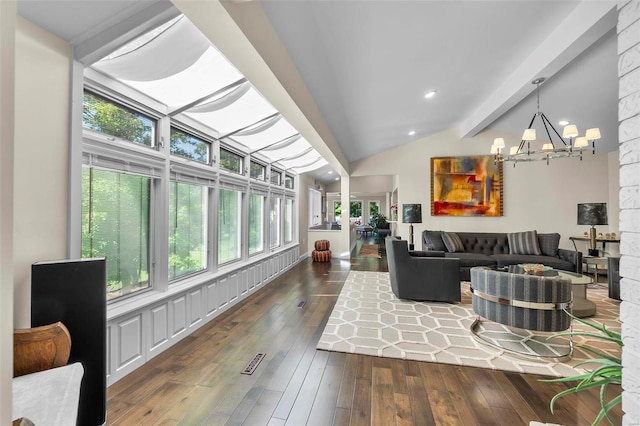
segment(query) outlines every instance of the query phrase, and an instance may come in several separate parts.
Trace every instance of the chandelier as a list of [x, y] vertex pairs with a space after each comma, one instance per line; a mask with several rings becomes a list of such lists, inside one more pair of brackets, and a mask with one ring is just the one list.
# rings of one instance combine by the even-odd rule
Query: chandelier
[[[583, 151], [591, 151], [595, 155], [595, 140], [602, 138], [599, 128], [591, 128], [586, 131], [584, 136], [578, 137], [579, 133], [576, 125], [570, 124], [564, 126], [562, 136], [560, 134], [540, 109], [539, 87], [547, 79], [542, 77], [531, 81], [536, 85], [537, 109], [523, 135], [519, 145], [510, 147], [508, 155], [503, 154], [505, 143], [503, 138], [495, 138], [490, 152], [494, 155], [495, 161], [511, 161], [515, 163], [527, 161], [546, 161], [548, 166], [550, 159], [573, 157], [578, 157], [582, 160]], [[536, 141], [536, 129], [532, 127], [537, 117], [541, 119], [549, 141], [544, 143], [540, 149], [532, 149], [531, 143]]]

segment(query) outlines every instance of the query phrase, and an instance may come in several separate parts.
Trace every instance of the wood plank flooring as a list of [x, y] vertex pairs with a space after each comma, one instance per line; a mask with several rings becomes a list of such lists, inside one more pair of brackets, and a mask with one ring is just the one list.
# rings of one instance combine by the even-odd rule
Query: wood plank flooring
[[[320, 351], [315, 348], [349, 270], [387, 271], [386, 259], [354, 258], [349, 261], [334, 260], [330, 263], [313, 263], [309, 260], [303, 261], [262, 290], [214, 320], [129, 375], [108, 388], [108, 425], [416, 425], [528, 425], [531, 420], [568, 425], [589, 425], [598, 410], [598, 391], [566, 396], [556, 406], [555, 416], [550, 413], [548, 404], [551, 397], [567, 385], [539, 383], [540, 376], [486, 370], [475, 368]], [[265, 352], [266, 356], [252, 375], [239, 374], [257, 352]], [[621, 424], [621, 411], [618, 407], [613, 417], [616, 424]]]

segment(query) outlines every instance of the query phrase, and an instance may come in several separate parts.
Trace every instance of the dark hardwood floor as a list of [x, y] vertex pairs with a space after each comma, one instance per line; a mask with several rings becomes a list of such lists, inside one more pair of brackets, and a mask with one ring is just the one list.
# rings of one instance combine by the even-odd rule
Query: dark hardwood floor
[[[308, 258], [255, 294], [200, 329], [109, 388], [107, 423], [113, 425], [351, 425], [527, 425], [531, 420], [568, 425], [589, 425], [599, 409], [598, 391], [564, 397], [556, 406], [555, 416], [550, 413], [548, 404], [552, 396], [567, 385], [539, 383], [537, 376], [441, 364], [411, 361], [320, 351], [315, 348], [349, 270], [387, 271], [386, 259], [352, 257], [351, 261], [334, 260], [330, 263], [312, 263]], [[257, 352], [265, 352], [266, 356], [252, 375], [239, 374]], [[621, 424], [621, 410], [617, 407], [613, 417], [616, 424]]]

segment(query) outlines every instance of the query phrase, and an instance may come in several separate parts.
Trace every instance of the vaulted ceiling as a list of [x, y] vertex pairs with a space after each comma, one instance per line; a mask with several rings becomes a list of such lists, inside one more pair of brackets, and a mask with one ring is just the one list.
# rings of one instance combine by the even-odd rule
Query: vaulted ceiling
[[[329, 162], [328, 168], [348, 174], [349, 163], [392, 148], [454, 127], [459, 129], [461, 137], [470, 137], [490, 127], [519, 136], [537, 108], [532, 80], [537, 77], [548, 77], [540, 89], [540, 107], [556, 126], [561, 118], [577, 124], [582, 133], [588, 127], [600, 127], [603, 136], [598, 149], [608, 151], [617, 149], [617, 86], [616, 2], [551, 0], [519, 1], [323, 1], [264, 1], [195, 2], [188, 0], [161, 1], [47, 0], [18, 0], [19, 14], [72, 43], [77, 60], [89, 65], [130, 41], [134, 36], [184, 12], [290, 122]], [[269, 86], [277, 82], [290, 97], [288, 104], [272, 100]], [[267, 83], [251, 74], [268, 68], [273, 78]], [[242, 63], [248, 50], [254, 50], [252, 60]], [[430, 100], [423, 97], [429, 90], [437, 92]]]

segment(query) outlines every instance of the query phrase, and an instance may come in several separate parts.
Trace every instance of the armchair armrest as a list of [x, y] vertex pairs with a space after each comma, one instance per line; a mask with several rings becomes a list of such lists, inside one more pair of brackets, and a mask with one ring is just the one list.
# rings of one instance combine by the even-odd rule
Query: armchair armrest
[[413, 257], [445, 257], [445, 253], [442, 251], [430, 251], [432, 250], [424, 251], [419, 251], [415, 250], [417, 251], [409, 251], [409, 255]]
[[575, 268], [574, 272], [578, 273], [582, 273], [582, 252], [578, 251], [563, 249], [558, 249], [558, 258], [571, 262]]

